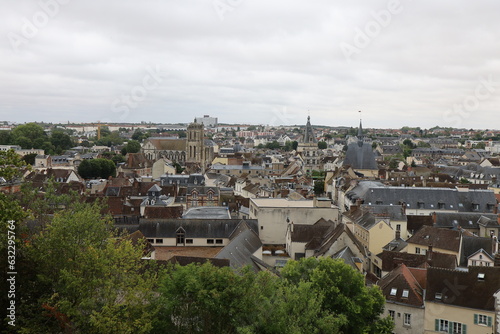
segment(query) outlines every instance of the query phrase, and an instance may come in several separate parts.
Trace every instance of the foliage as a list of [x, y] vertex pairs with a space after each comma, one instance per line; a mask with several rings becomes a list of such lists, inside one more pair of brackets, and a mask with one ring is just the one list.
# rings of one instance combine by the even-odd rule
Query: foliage
[[276, 141], [272, 141], [274, 142], [270, 142], [266, 143], [265, 148], [270, 149], [271, 149], [275, 150], [280, 148], [281, 147], [279, 143]]
[[470, 184], [471, 182], [467, 179], [463, 177], [461, 178], [460, 178], [459, 182], [462, 184]]
[[37, 155], [36, 153], [32, 153], [23, 156], [22, 159], [25, 163], [30, 165], [33, 166], [35, 165], [35, 159]]
[[322, 180], [315, 180], [314, 185], [314, 191], [315, 195], [320, 195], [324, 193], [325, 192], [324, 190], [325, 182]]
[[378, 287], [365, 287], [363, 276], [341, 260], [336, 260], [329, 258], [309, 258], [298, 261], [289, 261], [282, 271], [282, 276], [288, 283], [297, 285], [301, 282], [310, 282], [314, 290], [323, 293], [322, 309], [338, 316], [343, 315], [348, 321], [341, 326], [341, 330], [345, 333], [358, 333], [375, 332], [381, 321], [379, 317], [383, 310], [385, 300], [381, 292]]
[[54, 147], [54, 151], [58, 154], [59, 154], [69, 149], [74, 146], [74, 144], [70, 136], [63, 131], [61, 130], [54, 130], [51, 135], [50, 138], [50, 142]]
[[128, 153], [135, 153], [139, 152], [141, 148], [141, 144], [138, 141], [134, 140], [129, 140], [131, 141], [128, 141], [126, 146], [121, 150], [122, 155], [126, 155]]
[[226, 267], [218, 268], [208, 263], [200, 265], [177, 266], [170, 271], [168, 277], [162, 282], [161, 296], [158, 301], [160, 310], [154, 325], [154, 332], [183, 333], [329, 333], [337, 333], [340, 324], [345, 321], [321, 309], [322, 295], [312, 288], [312, 284], [302, 282], [296, 285], [285, 285], [283, 280], [268, 272], [253, 273], [248, 267], [237, 273]]
[[3, 177], [7, 182], [12, 181], [22, 176], [24, 169], [30, 169], [30, 166], [27, 166], [26, 162], [13, 150], [11, 149], [7, 151], [0, 151], [0, 177]]
[[[64, 210], [57, 210], [52, 218], [45, 224], [17, 243], [16, 248], [19, 255], [16, 266], [18, 273], [16, 282], [17, 288], [16, 300], [24, 302], [18, 303], [16, 327], [23, 333], [150, 333], [152, 320], [156, 314], [151, 302], [154, 297], [156, 283], [158, 279], [158, 272], [145, 267], [146, 263], [141, 260], [144, 253], [144, 243], [140, 241], [134, 245], [130, 239], [119, 236], [111, 229], [112, 223], [111, 217], [102, 215], [103, 205], [99, 202], [88, 204], [73, 196], [66, 196]], [[20, 221], [25, 210], [0, 194], [0, 207], [9, 207], [16, 211]], [[17, 216], [14, 212], [5, 211], [10, 219]]]
[[115, 176], [116, 172], [116, 167], [114, 162], [110, 160], [101, 158], [91, 159], [83, 160], [78, 167], [78, 173], [81, 177], [86, 179], [97, 178], [103, 178], [107, 179], [111, 176]]
[[[118, 132], [114, 131], [108, 134], [104, 131], [103, 133], [103, 129], [101, 129], [101, 139], [98, 140], [94, 143], [99, 146], [107, 146], [109, 147], [123, 144], [123, 138], [121, 138]], [[103, 135], [104, 132], [105, 135]]]
[[133, 134], [131, 139], [141, 142], [149, 136], [148, 133], [144, 133], [141, 129], [136, 129]]
[[327, 147], [327, 143], [324, 141], [319, 141], [318, 144], [317, 143], [319, 149], [326, 149]]

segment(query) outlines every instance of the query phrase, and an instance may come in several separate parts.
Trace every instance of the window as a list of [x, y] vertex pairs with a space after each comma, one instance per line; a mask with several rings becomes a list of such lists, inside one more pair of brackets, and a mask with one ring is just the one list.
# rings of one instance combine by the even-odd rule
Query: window
[[401, 231], [401, 224], [397, 224], [396, 227], [396, 231]]
[[466, 326], [460, 323], [453, 322], [453, 333], [456, 334], [463, 334], [464, 332], [464, 327]]
[[424, 207], [424, 202], [419, 202], [418, 201], [417, 206], [419, 209], [423, 209]]
[[409, 294], [409, 290], [407, 289], [403, 289], [402, 296], [404, 298], [408, 298]]
[[487, 326], [490, 327], [492, 326], [492, 318], [493, 317], [484, 315], [478, 314], [474, 314], [474, 324]]
[[389, 316], [394, 320], [395, 320], [395, 312], [396, 311], [392, 310], [387, 311], [389, 312]]
[[177, 230], [177, 234], [176, 243], [179, 244], [184, 244], [185, 242], [185, 231], [181, 228]]
[[410, 326], [411, 324], [411, 314], [405, 313], [404, 314], [404, 325], [406, 326]]
[[185, 239], [185, 243], [188, 244], [193, 244], [193, 239]]
[[442, 293], [435, 293], [435, 299], [437, 300], [441, 300], [442, 298]]
[[484, 281], [485, 278], [485, 274], [483, 273], [478, 273], [478, 277], [477, 275], [479, 281]]
[[438, 208], [441, 209], [445, 209], [445, 203], [440, 203], [442, 202], [438, 203]]
[[444, 332], [448, 332], [449, 328], [449, 321], [441, 319], [437, 319], [436, 321], [438, 326], [437, 329], [439, 331]]
[[422, 253], [421, 252], [421, 249], [418, 247], [415, 248], [415, 253], [418, 254]]
[[214, 239], [207, 239], [207, 244], [214, 244]]
[[154, 243], [154, 239], [147, 239], [148, 242], [153, 243]]
[[391, 296], [395, 296], [397, 292], [397, 288], [391, 288], [390, 296], [391, 294]]
[[155, 242], [157, 244], [163, 244], [163, 239], [156, 239]]
[[221, 239], [216, 239], [215, 242], [217, 244], [222, 244], [223, 242], [223, 240]]

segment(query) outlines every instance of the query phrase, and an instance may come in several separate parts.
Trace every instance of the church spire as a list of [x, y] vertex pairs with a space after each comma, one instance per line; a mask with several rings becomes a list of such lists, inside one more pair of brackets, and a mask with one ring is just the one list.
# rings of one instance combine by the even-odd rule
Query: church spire
[[312, 127], [310, 121], [310, 116], [308, 116], [306, 125], [306, 129], [305, 129], [303, 142], [306, 143], [315, 143], [316, 141]]
[[[360, 116], [360, 122], [358, 130], [358, 135], [357, 133], [358, 138], [362, 138], [363, 136], [362, 124], [362, 120]], [[359, 111], [360, 115], [361, 117], [361, 111]]]

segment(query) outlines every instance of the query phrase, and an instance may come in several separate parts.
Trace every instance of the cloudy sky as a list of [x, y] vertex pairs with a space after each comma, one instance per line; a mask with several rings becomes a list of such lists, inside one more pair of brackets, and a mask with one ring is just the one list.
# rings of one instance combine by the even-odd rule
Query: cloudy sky
[[313, 124], [336, 126], [357, 126], [361, 109], [364, 127], [398, 128], [404, 126], [432, 127], [436, 125], [483, 129], [500, 128], [498, 120], [500, 101], [500, 1], [433, 1], [389, 0], [343, 1], [321, 0], [308, 1], [218, 0], [145, 0], [141, 1], [119, 0], [94, 1], [70, 0], [3, 0], [0, 4], [0, 120], [19, 122], [37, 121], [56, 122], [140, 122], [183, 123], [205, 114], [218, 117], [219, 122], [280, 125], [304, 124], [309, 113]]

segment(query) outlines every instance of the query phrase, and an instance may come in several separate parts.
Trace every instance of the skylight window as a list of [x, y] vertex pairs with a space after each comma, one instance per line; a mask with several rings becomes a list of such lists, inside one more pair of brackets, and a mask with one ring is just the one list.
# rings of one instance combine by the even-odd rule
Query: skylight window
[[391, 288], [390, 296], [391, 294], [391, 296], [395, 296], [397, 292], [397, 288]]
[[408, 298], [409, 294], [409, 290], [408, 289], [404, 289], [402, 293], [402, 297], [404, 298]]
[[483, 273], [478, 273], [478, 280], [483, 281], [484, 281], [485, 277], [485, 274]]

